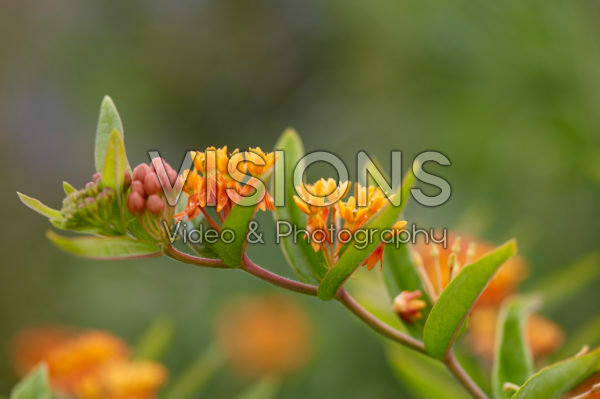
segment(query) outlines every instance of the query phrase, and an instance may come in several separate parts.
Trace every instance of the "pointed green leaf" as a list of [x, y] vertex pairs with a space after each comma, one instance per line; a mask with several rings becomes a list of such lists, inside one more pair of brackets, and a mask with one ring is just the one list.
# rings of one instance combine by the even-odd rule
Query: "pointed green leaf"
[[18, 196], [22, 203], [31, 209], [40, 214], [50, 219], [57, 219], [59, 220], [63, 218], [60, 211], [51, 208], [45, 205], [38, 200], [21, 193], [17, 192]]
[[[281, 227], [281, 234], [286, 235], [288, 226], [286, 222], [300, 229], [306, 228], [306, 217], [295, 205], [294, 200], [295, 190], [292, 183], [294, 170], [299, 162], [303, 162], [304, 150], [301, 139], [294, 129], [288, 128], [283, 133], [276, 144], [275, 149], [284, 151], [285, 160], [283, 164], [280, 159], [276, 164], [277, 173], [284, 173], [284, 191], [285, 206], [276, 207], [274, 217]], [[322, 252], [315, 252], [307, 241], [301, 239], [297, 240], [291, 235], [281, 237], [281, 247], [285, 257], [298, 278], [302, 281], [308, 283], [318, 283], [328, 270]]]
[[508, 382], [520, 386], [534, 373], [533, 361], [526, 334], [526, 325], [528, 316], [539, 304], [539, 297], [515, 297], [507, 300], [503, 303], [498, 319], [495, 345], [494, 364], [492, 376], [492, 387], [494, 399], [510, 399], [512, 392], [508, 392], [503, 389], [504, 384]]
[[[96, 133], [95, 144], [95, 166], [97, 172], [103, 172], [104, 168], [104, 164], [106, 157], [106, 153], [110, 135], [113, 130], [117, 130], [123, 140], [124, 132], [120, 117], [117, 111], [115, 104], [109, 96], [105, 96], [101, 105]], [[130, 170], [128, 163], [126, 168]]]
[[[226, 219], [222, 225], [222, 239], [217, 242], [214, 246], [215, 251], [227, 266], [232, 267], [240, 267], [242, 263], [242, 259], [247, 243], [247, 236], [249, 229], [249, 225], [253, 218], [256, 211], [256, 206], [246, 206], [240, 204], [234, 205]], [[232, 234], [224, 232], [229, 231], [233, 233], [233, 241], [230, 240]], [[232, 242], [225, 242], [223, 239], [225, 239]]]
[[72, 185], [65, 181], [63, 181], [63, 189], [65, 194], [68, 195], [77, 190], [73, 186]]
[[570, 358], [554, 364], [547, 367], [530, 377], [512, 397], [512, 399], [551, 399], [558, 398], [564, 393], [575, 387], [587, 377], [596, 372], [600, 371], [600, 347], [585, 355]]
[[408, 330], [414, 337], [421, 338], [426, 318], [431, 308], [431, 302], [424, 289], [421, 280], [414, 264], [411, 258], [409, 248], [407, 244], [403, 244], [397, 247], [391, 244], [386, 246], [384, 253], [384, 261], [383, 276], [385, 284], [391, 299], [392, 300], [403, 291], [421, 291], [422, 295], [421, 299], [425, 301], [428, 306], [420, 312], [423, 314], [423, 319], [417, 320], [413, 323], [405, 323]]
[[87, 258], [104, 260], [155, 257], [161, 254], [159, 247], [155, 244], [134, 239], [128, 236], [106, 237], [96, 237], [92, 236], [80, 237], [67, 237], [61, 236], [49, 230], [46, 235], [52, 242], [65, 251], [75, 255]]
[[[347, 245], [347, 249], [339, 259], [335, 266], [328, 271], [320, 285], [318, 291], [318, 296], [324, 300], [329, 300], [333, 298], [346, 280], [356, 269], [376, 248], [381, 243], [376, 238], [368, 242], [361, 250], [352, 239]], [[400, 206], [396, 207], [390, 205], [389, 203], [367, 222], [363, 228], [365, 231], [374, 232], [374, 237], [378, 237], [383, 231], [392, 227], [397, 220], [408, 200], [410, 190], [414, 182], [414, 176], [409, 172], [404, 178], [403, 184], [398, 194], [402, 196]]]
[[106, 149], [106, 155], [102, 175], [102, 181], [103, 185], [111, 188], [121, 195], [124, 178], [124, 173], [126, 169], [127, 159], [123, 142], [121, 137], [118, 131], [115, 128], [110, 135], [109, 138]]
[[460, 272], [447, 286], [442, 292], [432, 309], [426, 322], [424, 330], [424, 342], [427, 350], [433, 357], [443, 358], [452, 345], [465, 319], [476, 301], [500, 266], [516, 253], [516, 242], [511, 240], [472, 263], [465, 266]]
[[47, 369], [45, 365], [40, 365], [31, 372], [20, 382], [19, 382], [11, 392], [10, 399], [51, 399], [51, 394], [48, 380]]
[[121, 222], [116, 225], [120, 226], [120, 231], [124, 234], [126, 226], [126, 208], [124, 204], [124, 195], [123, 191], [124, 183], [124, 176], [127, 165], [127, 158], [124, 145], [121, 136], [115, 128], [110, 135], [106, 151], [106, 156], [104, 164], [104, 168], [102, 174], [102, 182], [104, 186], [112, 188], [115, 192], [115, 196], [117, 200], [117, 208], [116, 217], [120, 217]]

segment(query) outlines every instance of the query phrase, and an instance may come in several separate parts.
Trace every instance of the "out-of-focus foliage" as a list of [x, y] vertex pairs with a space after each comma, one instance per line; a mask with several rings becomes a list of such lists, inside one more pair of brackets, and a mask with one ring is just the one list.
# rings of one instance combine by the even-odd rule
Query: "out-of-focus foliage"
[[[93, 173], [91, 144], [99, 99], [108, 92], [118, 100], [120, 112], [126, 116], [129, 158], [133, 163], [147, 160], [144, 150], [157, 149], [176, 166], [187, 148], [222, 144], [271, 146], [286, 125], [299, 129], [307, 150], [326, 149], [339, 153], [352, 168], [356, 149], [365, 149], [386, 163], [389, 148], [404, 150], [405, 168], [412, 156], [426, 149], [442, 150], [453, 163], [442, 172], [454, 189], [449, 203], [432, 210], [409, 205], [406, 218], [424, 225], [452, 227], [498, 242], [511, 235], [519, 238], [520, 252], [532, 265], [531, 285], [598, 248], [600, 208], [600, 115], [597, 111], [600, 76], [599, 4], [593, 2], [509, 1], [496, 3], [412, 1], [406, 2], [313, 1], [199, 2], [128, 2], [122, 5], [88, 1], [60, 3], [9, 0], [0, 16], [7, 43], [0, 50], [0, 175], [5, 183], [0, 203], [4, 222], [0, 274], [0, 343], [25, 325], [54, 320], [109, 329], [124, 337], [135, 338], [157, 314], [171, 314], [178, 324], [176, 349], [165, 360], [175, 373], [205, 348], [212, 330], [210, 321], [217, 303], [234, 292], [265, 290], [266, 286], [243, 275], [196, 269], [159, 259], [107, 264], [72, 258], [54, 249], [41, 233], [48, 224], [20, 205], [13, 194], [17, 190], [48, 199], [47, 205], [59, 208], [61, 176], [80, 188]], [[321, 350], [311, 369], [281, 386], [282, 398], [315, 396], [352, 398], [398, 396], [398, 386], [376, 341], [335, 306], [321, 306], [308, 298], [300, 300], [313, 314]], [[596, 313], [600, 293], [591, 285], [551, 310], [551, 316], [571, 332]], [[252, 257], [285, 273], [285, 261], [273, 244], [256, 250]], [[229, 397], [240, 388], [234, 377], [224, 374], [208, 388], [208, 395]], [[1, 360], [0, 386], [5, 393], [15, 380]], [[549, 298], [565, 281], [543, 286]], [[586, 271], [598, 269], [598, 262], [589, 262]]]

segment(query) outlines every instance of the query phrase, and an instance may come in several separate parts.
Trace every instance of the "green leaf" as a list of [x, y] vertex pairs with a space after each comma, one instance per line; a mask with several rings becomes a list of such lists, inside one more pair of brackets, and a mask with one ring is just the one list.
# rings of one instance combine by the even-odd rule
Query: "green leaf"
[[471, 397], [468, 394], [456, 381], [449, 373], [442, 363], [424, 355], [398, 345], [387, 343], [385, 352], [395, 374], [403, 384], [411, 393], [411, 398], [416, 399], [467, 399]]
[[426, 322], [424, 330], [424, 342], [427, 350], [433, 357], [443, 358], [452, 345], [458, 332], [474, 304], [500, 266], [516, 253], [516, 242], [512, 240], [495, 249], [471, 264], [465, 266], [460, 272], [447, 286], [442, 292], [432, 309]]
[[249, 386], [249, 387], [236, 397], [238, 399], [270, 399], [275, 397], [278, 391], [281, 384], [280, 380], [272, 376], [268, 376], [268, 375], [263, 377]]
[[77, 190], [73, 186], [72, 185], [65, 181], [63, 181], [63, 189], [65, 194], [68, 195]]
[[[333, 298], [349, 276], [353, 273], [363, 260], [373, 252], [380, 243], [380, 241], [374, 239], [369, 242], [360, 250], [354, 241], [350, 241], [347, 245], [347, 249], [339, 259], [335, 266], [328, 271], [324, 277], [318, 289], [318, 296], [324, 300], [329, 300]], [[363, 228], [366, 231], [375, 231], [374, 237], [380, 236], [381, 232], [392, 227], [401, 213], [408, 200], [410, 190], [414, 182], [414, 176], [410, 172], [404, 177], [404, 181], [399, 193], [402, 199], [400, 206], [396, 207], [390, 205], [389, 203], [367, 222]]]
[[45, 365], [40, 365], [31, 372], [20, 382], [15, 386], [10, 395], [10, 399], [51, 399], [51, 394], [48, 381], [47, 369]]
[[124, 195], [123, 191], [124, 183], [124, 176], [127, 165], [127, 159], [123, 142], [118, 130], [114, 129], [110, 135], [106, 151], [106, 156], [104, 164], [104, 168], [102, 174], [102, 182], [104, 186], [112, 188], [115, 192], [115, 196], [117, 200], [118, 211], [121, 221], [118, 225], [121, 226], [121, 232], [124, 233], [126, 228], [125, 215], [126, 208], [124, 204]]
[[95, 237], [91, 236], [81, 237], [67, 237], [61, 236], [49, 230], [46, 235], [52, 242], [65, 251], [75, 255], [87, 258], [103, 260], [124, 259], [155, 257], [160, 255], [160, 249], [156, 244], [137, 240], [127, 236], [105, 237]]
[[[124, 136], [124, 132], [120, 117], [113, 101], [109, 96], [105, 96], [102, 102], [97, 126], [95, 142], [95, 166], [97, 172], [103, 172], [109, 138], [113, 130], [117, 130], [123, 140]], [[131, 170], [128, 164], [127, 165], [127, 170]]]
[[157, 318], [140, 339], [135, 349], [134, 356], [135, 360], [154, 361], [158, 361], [162, 360], [167, 350], [173, 339], [175, 326], [172, 320], [167, 318]]
[[600, 347], [585, 355], [570, 358], [554, 364], [547, 367], [530, 377], [512, 397], [512, 399], [538, 399], [542, 398], [547, 399], [559, 398], [564, 393], [575, 387], [587, 377], [592, 374], [600, 370]]
[[23, 194], [17, 191], [18, 196], [22, 203], [31, 209], [40, 214], [50, 219], [55, 219], [59, 220], [63, 218], [60, 211], [51, 208], [45, 205], [38, 200]]
[[[301, 229], [306, 228], [306, 217], [295, 205], [294, 201], [295, 189], [292, 182], [294, 170], [299, 162], [303, 162], [304, 150], [300, 137], [294, 129], [288, 128], [283, 133], [274, 148], [285, 152], [285, 164], [276, 163], [276, 167], [280, 167], [285, 169], [278, 169], [278, 173], [284, 173], [285, 206], [276, 207], [274, 217], [276, 221], [287, 222]], [[309, 243], [304, 240], [294, 240], [293, 235], [281, 237], [281, 247], [284, 255], [297, 277], [303, 282], [315, 284], [319, 282], [328, 270], [322, 253], [314, 251]]]
[[111, 132], [106, 148], [106, 154], [103, 171], [102, 172], [102, 182], [104, 186], [112, 188], [116, 192], [120, 194], [122, 191], [124, 179], [124, 174], [126, 169], [127, 161], [124, 144], [118, 131], [116, 129]]
[[513, 394], [502, 389], [506, 382], [521, 386], [534, 372], [533, 360], [526, 334], [526, 325], [529, 314], [535, 307], [539, 306], [540, 300], [536, 297], [514, 297], [506, 300], [503, 304], [498, 317], [497, 332], [495, 343], [494, 365], [492, 375], [492, 382], [493, 398], [498, 399], [509, 399]]
[[222, 366], [224, 362], [222, 355], [216, 347], [211, 347], [208, 351], [199, 357], [183, 371], [180, 375], [175, 378], [166, 393], [162, 395], [162, 399], [190, 399], [199, 397], [198, 394], [218, 371]]
[[[247, 236], [249, 229], [249, 225], [253, 218], [256, 211], [256, 206], [245, 206], [239, 205], [234, 205], [226, 219], [222, 225], [222, 237], [231, 242], [226, 242], [222, 239], [217, 242], [214, 246], [215, 251], [227, 266], [235, 268], [240, 267], [242, 263], [242, 259], [247, 243]], [[231, 233], [224, 233], [228, 230], [233, 233], [233, 240], [231, 241]]]
[[423, 320], [418, 320], [413, 323], [404, 323], [411, 335], [418, 338], [422, 337], [422, 333], [427, 316], [431, 308], [431, 302], [424, 289], [418, 273], [410, 255], [409, 245], [403, 244], [397, 247], [391, 244], [386, 246], [384, 253], [384, 261], [383, 276], [385, 284], [392, 301], [398, 295], [403, 291], [414, 291], [418, 290], [422, 292], [422, 299], [427, 303], [428, 307], [422, 310]]

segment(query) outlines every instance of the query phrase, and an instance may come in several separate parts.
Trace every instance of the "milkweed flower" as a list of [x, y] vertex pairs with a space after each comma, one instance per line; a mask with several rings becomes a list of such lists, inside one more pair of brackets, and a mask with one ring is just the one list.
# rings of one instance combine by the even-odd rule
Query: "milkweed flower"
[[[351, 237], [388, 203], [388, 199], [383, 191], [378, 187], [372, 186], [366, 187], [356, 184], [354, 194], [343, 200], [350, 188], [350, 182], [337, 182], [333, 178], [326, 179], [322, 178], [313, 184], [304, 184], [296, 187], [295, 203], [299, 210], [308, 216], [306, 227], [307, 232], [306, 236], [315, 252], [322, 251], [330, 267], [335, 264], [345, 243], [349, 242]], [[361, 264], [371, 270], [379, 263], [383, 266], [384, 243], [382, 241]], [[391, 227], [390, 234], [395, 235], [404, 230], [407, 221], [398, 221]], [[333, 232], [339, 228], [339, 233], [335, 238]]]
[[305, 311], [293, 301], [284, 296], [277, 294], [235, 299], [222, 309], [216, 323], [216, 334], [220, 345], [228, 361], [236, 372], [245, 377], [254, 378], [266, 375], [280, 375], [292, 373], [306, 365], [310, 359], [313, 347], [311, 323]]
[[167, 374], [162, 365], [150, 362], [138, 362], [130, 360], [130, 349], [124, 342], [112, 334], [101, 331], [79, 331], [58, 327], [44, 327], [23, 331], [16, 337], [13, 350], [13, 361], [15, 369], [19, 375], [24, 376], [38, 364], [43, 362], [47, 365], [52, 388], [57, 394], [66, 395], [79, 399], [153, 399], [157, 391], [166, 382]]
[[[251, 195], [256, 188], [257, 179], [264, 179], [266, 174], [273, 168], [276, 158], [275, 153], [264, 153], [259, 147], [251, 148], [247, 151], [241, 153], [238, 148], [229, 154], [227, 146], [220, 148], [210, 147], [202, 152], [193, 150], [190, 154], [193, 160], [194, 169], [184, 171], [181, 177], [184, 182], [183, 191], [188, 197], [187, 204], [184, 211], [175, 215], [176, 219], [180, 220], [186, 217], [190, 220], [195, 218], [202, 213], [213, 228], [220, 229], [219, 223], [207, 212], [209, 207], [213, 208], [221, 224], [226, 219], [233, 206], [242, 199]], [[274, 209], [272, 199], [269, 193], [265, 190], [257, 208], [263, 211]]]

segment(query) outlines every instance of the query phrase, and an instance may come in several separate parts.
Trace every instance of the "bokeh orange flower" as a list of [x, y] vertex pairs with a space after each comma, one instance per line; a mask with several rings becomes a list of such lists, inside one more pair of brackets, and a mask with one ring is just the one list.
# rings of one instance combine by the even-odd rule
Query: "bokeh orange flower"
[[[467, 342], [471, 350], [477, 355], [489, 360], [493, 358], [496, 333], [496, 325], [498, 317], [498, 308], [490, 307], [480, 307], [472, 312], [469, 322], [469, 329], [467, 337]], [[532, 354], [536, 359], [552, 353], [562, 345], [564, 338], [564, 332], [560, 327], [548, 319], [539, 315], [533, 314], [528, 317], [526, 328], [526, 335]]]
[[309, 318], [302, 308], [283, 295], [276, 294], [234, 300], [224, 307], [217, 320], [216, 331], [219, 344], [232, 368], [240, 375], [249, 378], [253, 378], [266, 375], [280, 375], [292, 373], [305, 365], [310, 359], [312, 352], [312, 330]]
[[15, 339], [13, 349], [13, 362], [15, 370], [20, 376], [24, 376], [39, 363], [45, 363], [48, 368], [50, 382], [54, 392], [80, 399], [154, 399], [157, 391], [167, 380], [167, 370], [160, 364], [149, 362], [138, 362], [130, 360], [130, 349], [121, 339], [109, 333], [101, 331], [78, 331], [61, 327], [42, 327], [23, 331]]

